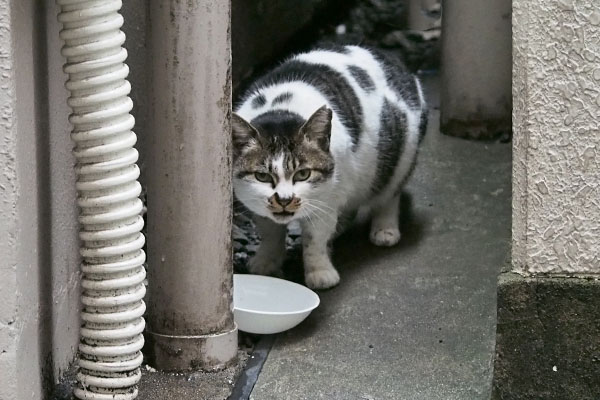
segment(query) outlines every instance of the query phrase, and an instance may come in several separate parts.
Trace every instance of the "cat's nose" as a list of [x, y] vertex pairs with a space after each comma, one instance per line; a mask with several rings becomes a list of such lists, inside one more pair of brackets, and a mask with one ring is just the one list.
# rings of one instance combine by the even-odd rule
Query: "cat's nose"
[[285, 207], [292, 202], [293, 198], [294, 197], [280, 197], [276, 192], [275, 195], [275, 199], [280, 206]]

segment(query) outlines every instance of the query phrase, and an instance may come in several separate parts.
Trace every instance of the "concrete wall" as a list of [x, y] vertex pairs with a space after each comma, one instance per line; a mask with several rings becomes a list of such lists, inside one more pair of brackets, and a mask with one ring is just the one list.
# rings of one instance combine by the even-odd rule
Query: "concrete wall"
[[38, 1], [1, 0], [0, 7], [1, 92], [2, 116], [0, 128], [0, 181], [0, 213], [2, 222], [0, 229], [0, 306], [0, 399], [42, 399], [72, 360], [75, 352], [78, 332], [78, 250], [73, 165], [66, 107], [66, 93], [62, 87], [64, 79], [60, 66], [62, 62], [55, 9], [51, 7], [46, 11]]
[[[36, 399], [42, 391], [44, 375], [47, 371], [42, 371], [50, 354], [50, 334], [51, 308], [50, 287], [47, 283], [50, 277], [49, 246], [40, 240], [42, 235], [48, 231], [48, 213], [40, 208], [47, 192], [47, 171], [45, 163], [47, 156], [43, 151], [43, 116], [47, 100], [42, 96], [35, 96], [45, 89], [39, 87], [39, 70], [36, 63], [39, 53], [34, 53], [34, 47], [38, 48], [38, 31], [30, 24], [22, 23], [29, 19], [40, 20], [39, 10], [35, 10], [31, 2], [13, 2], [12, 9], [14, 56], [14, 67], [16, 90], [15, 126], [16, 140], [15, 158], [17, 190], [17, 215], [18, 229], [16, 237], [17, 258], [17, 307], [16, 324], [19, 330], [17, 350], [17, 398], [22, 399]], [[38, 365], [42, 368], [32, 371], [30, 365]]]
[[513, 165], [514, 188], [513, 205], [513, 262], [515, 272], [526, 275], [539, 274], [571, 274], [600, 275], [600, 135], [598, 124], [600, 117], [600, 10], [596, 2], [580, 0], [541, 2], [517, 0], [513, 3], [513, 44], [514, 48], [513, 97], [514, 160]]
[[17, 388], [17, 376], [16, 365], [20, 326], [21, 322], [18, 319], [18, 304], [17, 279], [18, 251], [17, 246], [19, 235], [17, 203], [19, 187], [15, 162], [17, 134], [16, 119], [16, 96], [14, 62], [12, 43], [14, 34], [11, 29], [11, 14], [10, 3], [6, 0], [1, 0], [0, 5], [0, 81], [1, 88], [0, 95], [1, 114], [0, 123], [0, 221], [0, 252], [3, 256], [0, 260], [0, 278], [2, 282], [0, 286], [0, 372], [0, 398], [7, 399], [14, 398]]

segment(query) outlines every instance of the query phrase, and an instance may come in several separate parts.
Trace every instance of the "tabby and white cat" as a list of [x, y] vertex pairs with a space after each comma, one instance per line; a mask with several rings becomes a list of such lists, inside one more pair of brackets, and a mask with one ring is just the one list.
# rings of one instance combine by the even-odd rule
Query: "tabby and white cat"
[[295, 219], [301, 223], [305, 281], [309, 287], [317, 289], [329, 288], [339, 283], [340, 278], [330, 259], [327, 244], [336, 233], [338, 222], [345, 214], [370, 212], [371, 218], [370, 240], [377, 246], [393, 246], [400, 240], [399, 221], [400, 188], [410, 174], [415, 163], [419, 143], [426, 126], [427, 109], [420, 83], [397, 59], [384, 52], [353, 46], [316, 50], [293, 57], [254, 83], [231, 118], [234, 155], [234, 189], [236, 197], [253, 213], [261, 242], [256, 254], [248, 263], [251, 273], [270, 274], [277, 272], [285, 257], [286, 224]]

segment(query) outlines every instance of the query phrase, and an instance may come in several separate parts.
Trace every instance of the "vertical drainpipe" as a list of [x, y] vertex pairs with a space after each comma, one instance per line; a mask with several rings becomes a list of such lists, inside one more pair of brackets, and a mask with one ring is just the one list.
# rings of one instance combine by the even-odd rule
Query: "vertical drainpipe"
[[230, 2], [226, 0], [152, 0], [150, 4], [151, 38], [150, 42], [153, 100], [151, 128], [148, 186], [149, 322], [150, 359], [156, 368], [163, 370], [209, 369], [221, 368], [231, 363], [237, 357], [237, 328], [234, 323], [232, 309], [232, 267], [231, 234], [232, 201], [230, 145], [231, 78], [230, 29]]
[[443, 1], [442, 36], [441, 50], [440, 129], [444, 134], [475, 139], [492, 139], [502, 134], [511, 132], [512, 92], [512, 65], [511, 0], [493, 0], [483, 1], [461, 0]]
[[429, 9], [433, 7], [437, 2], [436, 0], [408, 0], [407, 9], [408, 7], [408, 27], [410, 30], [421, 31], [427, 30], [432, 28], [435, 26], [436, 20], [428, 15]]
[[138, 154], [133, 147], [137, 137], [132, 131], [134, 120], [130, 113], [133, 104], [128, 96], [131, 88], [126, 78], [129, 71], [125, 63], [127, 52], [122, 46], [126, 37], [121, 30], [123, 19], [119, 12], [122, 0], [56, 0], [61, 9], [58, 19], [64, 26], [59, 35], [65, 43], [61, 53], [68, 59], [63, 70], [70, 76], [65, 86], [70, 92], [68, 103], [73, 112], [69, 118], [74, 127], [71, 136], [75, 143], [78, 202], [80, 209], [82, 269], [82, 325], [80, 333], [78, 383], [74, 394], [80, 399], [95, 399], [128, 400], [137, 397], [137, 384], [141, 375], [139, 367], [142, 361], [141, 349], [143, 345], [145, 277], [142, 226], [139, 175], [137, 164]]

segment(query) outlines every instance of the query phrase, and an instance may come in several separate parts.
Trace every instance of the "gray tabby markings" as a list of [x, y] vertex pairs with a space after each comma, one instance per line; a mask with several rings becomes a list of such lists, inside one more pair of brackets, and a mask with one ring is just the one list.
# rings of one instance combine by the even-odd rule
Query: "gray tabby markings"
[[422, 110], [420, 117], [419, 126], [419, 143], [421, 143], [424, 138], [425, 135], [427, 130], [428, 119], [428, 115], [427, 110]]
[[289, 103], [293, 95], [291, 92], [285, 92], [276, 96], [272, 101], [271, 106], [274, 106], [278, 104]]
[[259, 133], [260, 145], [256, 151], [253, 161], [254, 165], [262, 164], [273, 174], [272, 159], [283, 153], [283, 162], [286, 178], [291, 178], [292, 174], [298, 165], [304, 164], [320, 173], [320, 179], [310, 181], [316, 183], [331, 177], [334, 169], [334, 162], [331, 154], [322, 150], [306, 146], [304, 142], [299, 143], [297, 134], [301, 127], [305, 124], [306, 120], [296, 113], [285, 110], [270, 110], [252, 119], [251, 124]]
[[378, 154], [378, 161], [376, 177], [373, 183], [372, 190], [375, 194], [381, 192], [390, 182], [392, 178], [399, 160], [405, 140], [405, 133], [407, 129], [407, 119], [403, 112], [396, 106], [389, 102], [389, 100], [385, 99], [380, 115], [381, 123], [379, 137], [379, 141], [377, 146]]
[[262, 94], [260, 94], [258, 95], [252, 99], [251, 104], [252, 108], [257, 109], [265, 105], [266, 103], [266, 97]]
[[322, 94], [336, 112], [340, 120], [347, 130], [350, 136], [355, 150], [359, 141], [359, 137], [363, 127], [363, 117], [361, 104], [356, 93], [342, 74], [323, 64], [316, 64], [295, 60], [289, 60], [255, 82], [251, 90], [258, 91], [264, 87], [292, 81], [300, 81], [312, 86]]
[[388, 85], [392, 88], [399, 98], [403, 99], [411, 109], [415, 109], [420, 108], [420, 101], [417, 86], [414, 78], [402, 61], [399, 56], [388, 51], [382, 50], [368, 49], [381, 65], [384, 71]]
[[367, 72], [367, 71], [360, 67], [355, 65], [348, 66], [349, 72], [359, 85], [366, 93], [371, 92], [375, 89], [375, 85], [372, 79]]

